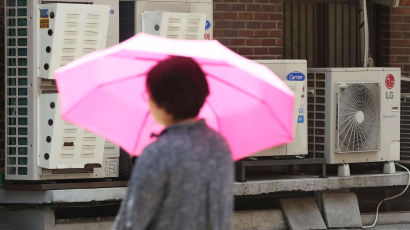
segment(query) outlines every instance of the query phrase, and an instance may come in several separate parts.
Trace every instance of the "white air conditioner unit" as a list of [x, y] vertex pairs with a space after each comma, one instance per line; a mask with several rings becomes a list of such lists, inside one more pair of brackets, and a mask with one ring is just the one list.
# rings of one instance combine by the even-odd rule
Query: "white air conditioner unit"
[[294, 129], [295, 137], [292, 143], [263, 151], [253, 155], [254, 157], [269, 156], [279, 156], [302, 155], [308, 154], [307, 131], [307, 122], [306, 118], [307, 112], [307, 101], [306, 90], [307, 86], [306, 82], [307, 68], [307, 60], [257, 60], [257, 62], [266, 66], [270, 69], [286, 83], [293, 91], [295, 95], [294, 120]]
[[56, 3], [54, 4], [42, 4], [38, 5], [38, 16], [36, 21], [39, 23], [38, 28], [38, 63], [39, 67], [38, 76], [43, 78], [54, 79], [54, 70], [88, 53], [106, 48], [107, 34], [108, 31], [110, 6], [106, 5], [63, 4]]
[[400, 68], [313, 68], [308, 70], [308, 99], [309, 107], [308, 111], [309, 135], [309, 151], [314, 155], [324, 155], [328, 164], [338, 164], [363, 162], [396, 161], [400, 159]]
[[172, 12], [152, 11], [144, 11], [142, 14], [142, 32], [163, 37], [178, 39], [200, 40], [204, 39], [205, 26], [206, 20], [206, 14], [194, 13], [176, 13]]
[[[6, 135], [5, 154], [5, 175], [7, 180], [47, 180], [118, 177], [119, 147], [81, 129], [61, 120], [58, 113], [57, 89], [51, 74], [51, 70], [63, 64], [62, 60], [68, 57], [66, 52], [71, 48], [65, 45], [65, 40], [72, 39], [77, 39], [75, 57], [85, 54], [84, 49], [92, 39], [81, 37], [91, 35], [86, 32], [102, 32], [107, 33], [107, 29], [101, 30], [95, 28], [103, 24], [107, 27], [108, 16], [108, 37], [97, 39], [96, 43], [103, 47], [117, 44], [119, 39], [118, 22], [118, 0], [82, 0], [46, 1], [35, 0], [31, 1], [5, 1], [5, 38], [6, 42], [5, 67], [6, 91], [5, 100], [6, 113], [5, 122]], [[41, 69], [47, 61], [49, 65], [50, 74]], [[76, 29], [66, 29], [76, 25]], [[78, 36], [74, 38], [75, 30]], [[83, 13], [83, 8], [87, 13]], [[103, 19], [97, 20], [96, 17]]]
[[198, 0], [182, 1], [176, 0], [174, 1], [136, 0], [135, 15], [136, 15], [135, 20], [136, 32], [143, 32], [161, 36], [184, 39], [213, 39], [213, 0]]

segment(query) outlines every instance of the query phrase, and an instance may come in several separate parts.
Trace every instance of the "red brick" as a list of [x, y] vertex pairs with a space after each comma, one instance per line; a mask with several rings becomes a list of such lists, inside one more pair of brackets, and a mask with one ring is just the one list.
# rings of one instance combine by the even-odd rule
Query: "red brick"
[[269, 48], [269, 54], [276, 55], [283, 55], [283, 48], [276, 47], [278, 48]]
[[410, 6], [410, 0], [401, 0], [401, 5], [404, 6]]
[[214, 24], [214, 28], [230, 28], [230, 22], [228, 21], [215, 21]]
[[262, 7], [262, 11], [265, 12], [275, 12], [276, 10], [276, 6], [274, 5], [263, 4]]
[[391, 40], [390, 43], [391, 46], [394, 47], [410, 47], [410, 40]]
[[238, 53], [241, 55], [251, 55], [253, 53], [253, 49], [251, 48], [238, 48]]
[[235, 3], [234, 4], [230, 3], [218, 3], [214, 4], [214, 10], [217, 11], [245, 11], [246, 7], [246, 5], [245, 4], [241, 4]]
[[256, 21], [247, 21], [246, 24], [246, 28], [251, 29], [260, 29], [261, 27], [261, 23]]
[[230, 42], [230, 39], [226, 39], [221, 38], [217, 39], [219, 42], [226, 46], [229, 46]]
[[404, 34], [403, 32], [383, 32], [382, 34], [382, 38], [387, 40], [392, 38], [395, 39], [402, 39]]
[[253, 0], [239, 0], [240, 3], [252, 3], [255, 1]]
[[276, 39], [275, 42], [276, 40], [276, 45], [282, 47], [283, 47], [284, 43], [284, 40], [282, 39]]
[[217, 11], [228, 11], [232, 8], [230, 7], [231, 5], [232, 4], [223, 3], [218, 3], [214, 4], [214, 10]]
[[283, 4], [279, 4], [281, 5], [277, 5], [276, 8], [276, 12], [284, 12], [283, 8]]
[[273, 39], [263, 39], [261, 43], [262, 46], [274, 46], [276, 43], [277, 42]]
[[253, 34], [254, 37], [259, 38], [263, 37], [267, 38], [269, 34], [269, 32], [264, 30], [256, 30], [258, 31], [254, 31]]
[[249, 46], [260, 46], [261, 44], [261, 40], [259, 39], [249, 39], [246, 41], [246, 45]]
[[410, 8], [395, 8], [397, 9], [393, 9], [392, 12], [395, 13], [399, 14], [410, 15]]
[[403, 38], [406, 39], [410, 39], [410, 32], [404, 32], [406, 33], [401, 33], [403, 34]]
[[238, 19], [245, 20], [253, 20], [254, 16], [254, 14], [253, 13], [245, 12], [239, 12], [238, 15]]
[[396, 62], [399, 63], [408, 63], [410, 59], [409, 60], [409, 56], [396, 56]]
[[223, 13], [223, 19], [237, 19], [237, 13]]
[[247, 4], [247, 11], [261, 11], [262, 9], [262, 5], [260, 4]]
[[243, 30], [239, 31], [239, 37], [252, 37], [253, 33], [252, 30]]
[[234, 52], [236, 52], [237, 54], [238, 51], [239, 50], [235, 47], [227, 47]]
[[230, 27], [233, 29], [240, 29], [245, 28], [245, 22], [243, 21], [231, 21], [230, 23]]
[[402, 65], [402, 71], [406, 72], [410, 72], [410, 65], [406, 64], [407, 65]]
[[281, 30], [271, 30], [270, 32], [269, 30], [269, 35], [267, 36], [271, 37], [282, 38], [283, 36], [283, 31]]
[[391, 48], [390, 51], [391, 54], [397, 54], [410, 55], [410, 48]]
[[262, 29], [276, 29], [277, 23], [275, 22], [262, 22]]
[[269, 20], [269, 15], [268, 13], [264, 13], [258, 12], [259, 13], [254, 13], [254, 19], [257, 20]]
[[275, 59], [275, 56], [269, 55], [265, 55], [263, 56], [258, 56], [257, 60], [258, 59], [260, 60]]
[[283, 29], [284, 28], [283, 25], [283, 21], [278, 21], [277, 24], [277, 29]]
[[214, 11], [213, 16], [214, 21], [219, 20], [223, 20], [223, 13], [219, 12], [215, 12]]
[[391, 24], [390, 27], [391, 30], [400, 31], [406, 31], [410, 30], [410, 24]]
[[282, 13], [272, 13], [271, 12], [270, 17], [269, 19], [271, 20], [275, 20], [280, 21], [284, 20], [283, 15]]
[[396, 61], [396, 56], [387, 56], [387, 60], [386, 58], [387, 62], [391, 63], [395, 63]]
[[226, 37], [238, 37], [238, 31], [236, 30], [224, 30], [223, 32], [223, 36]]
[[390, 15], [390, 20], [389, 18], [390, 23], [402, 23], [404, 18], [403, 16], [392, 15], [391, 17]]
[[222, 37], [223, 33], [223, 30], [219, 30], [215, 28], [213, 32], [214, 37]]
[[260, 55], [264, 55], [269, 54], [269, 48], [254, 48], [254, 54]]
[[231, 39], [230, 44], [230, 45], [235, 46], [244, 46], [246, 44], [245, 39]]

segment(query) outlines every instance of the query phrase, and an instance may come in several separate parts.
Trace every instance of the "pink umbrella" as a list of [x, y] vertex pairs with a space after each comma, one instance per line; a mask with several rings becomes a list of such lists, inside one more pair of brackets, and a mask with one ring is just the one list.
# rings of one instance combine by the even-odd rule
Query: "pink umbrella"
[[291, 142], [293, 138], [293, 118], [294, 94], [274, 73], [264, 66], [238, 55], [216, 41], [184, 40], [176, 40], [143, 34], [139, 34], [111, 48], [91, 53], [76, 60], [55, 71], [55, 76], [60, 95], [61, 113], [64, 119], [104, 137], [120, 146], [131, 155], [139, 155], [144, 147], [153, 141], [151, 134], [160, 132], [162, 127], [156, 125], [149, 112], [145, 86], [146, 74], [155, 64], [171, 55], [190, 57], [197, 61], [206, 74], [210, 89], [210, 94], [200, 114], [210, 126], [217, 130], [227, 139], [232, 151], [232, 159], [238, 160], [261, 150]]

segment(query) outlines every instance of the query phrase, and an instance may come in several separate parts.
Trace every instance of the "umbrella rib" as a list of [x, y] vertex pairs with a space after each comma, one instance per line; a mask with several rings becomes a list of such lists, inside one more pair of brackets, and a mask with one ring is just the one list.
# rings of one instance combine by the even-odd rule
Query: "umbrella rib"
[[144, 128], [149, 116], [150, 112], [146, 112], [146, 113], [143, 120], [141, 127], [140, 125], [140, 130], [138, 130], [138, 133], [136, 141], [134, 146], [132, 150], [132, 153], [136, 153], [135, 152], [139, 144], [141, 136], [142, 130]]
[[218, 125], [219, 131], [221, 131], [221, 126], [222, 128], [220, 120], [218, 116], [216, 116], [217, 114], [215, 110], [209, 101], [208, 103], [207, 101], [207, 104], [212, 112], [213, 112], [217, 121]]
[[[258, 96], [253, 95], [238, 87], [220, 78], [208, 73], [205, 74], [207, 75], [214, 78], [214, 79], [223, 83], [246, 95], [258, 101], [267, 107], [269, 112], [271, 113], [271, 115], [280, 121], [282, 120], [278, 118], [278, 117], [267, 104], [264, 100], [257, 97]], [[282, 122], [278, 122], [281, 127], [283, 130], [287, 130], [287, 129]]]

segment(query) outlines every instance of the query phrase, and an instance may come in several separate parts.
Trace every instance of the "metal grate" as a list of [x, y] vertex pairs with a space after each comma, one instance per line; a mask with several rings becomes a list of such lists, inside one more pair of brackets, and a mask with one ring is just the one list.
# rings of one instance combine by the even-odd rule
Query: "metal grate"
[[[360, 32], [362, 27], [360, 1], [354, 0], [334, 0], [330, 1], [316, 0], [288, 0], [284, 2], [284, 35], [285, 59], [307, 59], [308, 63], [308, 67], [353, 67], [362, 66], [361, 57], [362, 53]], [[368, 13], [370, 33], [370, 56], [376, 57], [377, 44], [378, 40], [376, 31], [379, 29], [376, 22], [380, 17], [377, 13], [376, 6], [370, 2], [368, 4]]]
[[357, 152], [380, 151], [380, 88], [378, 83], [339, 83], [337, 96], [338, 100], [337, 127], [337, 132], [338, 136], [337, 141], [337, 152], [341, 153], [352, 152]]
[[325, 74], [321, 73], [308, 73], [308, 77], [307, 81], [308, 85], [308, 147], [309, 157], [314, 158], [324, 158], [325, 136], [325, 104], [326, 100], [325, 95], [325, 86], [326, 88]]
[[5, 126], [6, 130], [6, 175], [27, 175], [28, 171], [28, 116], [29, 112], [28, 103], [28, 37], [28, 0], [7, 0], [5, 6], [5, 18], [6, 28], [5, 39], [6, 43], [5, 62], [5, 76], [6, 80], [5, 87], [6, 93], [5, 102], [6, 114], [5, 118], [6, 122]]
[[410, 93], [402, 93], [401, 96], [401, 105], [400, 136], [400, 149], [401, 157], [400, 155], [401, 160], [410, 160]]

